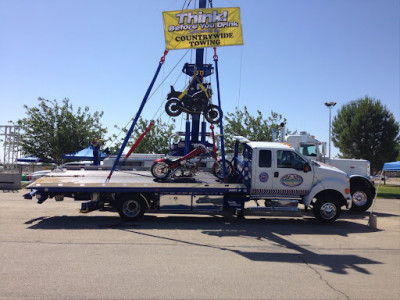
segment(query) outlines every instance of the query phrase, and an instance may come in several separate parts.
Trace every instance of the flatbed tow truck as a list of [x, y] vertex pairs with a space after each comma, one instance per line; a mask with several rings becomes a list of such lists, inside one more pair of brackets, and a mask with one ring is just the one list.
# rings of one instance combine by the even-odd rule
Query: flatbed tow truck
[[[218, 105], [212, 103], [211, 83], [203, 81], [214, 72], [214, 65], [203, 63], [204, 48], [196, 48], [196, 64], [186, 63], [181, 71], [191, 77], [190, 83], [183, 92], [178, 92], [171, 85], [171, 91], [168, 95], [165, 110], [168, 115], [175, 117], [182, 113], [186, 114], [186, 127], [184, 140], [178, 143], [174, 150], [193, 162], [168, 158], [156, 160], [157, 168], [150, 171], [128, 170], [121, 168], [121, 159], [125, 148], [145, 105], [168, 52], [164, 52], [154, 76], [138, 110], [111, 169], [72, 170], [58, 169], [37, 180], [27, 187], [33, 191], [25, 197], [30, 199], [34, 194], [40, 204], [50, 198], [60, 201], [67, 197], [83, 201], [80, 212], [88, 212], [101, 208], [110, 207], [118, 211], [121, 218], [128, 220], [135, 220], [143, 216], [144, 212], [191, 213], [234, 213], [241, 219], [246, 214], [259, 214], [265, 217], [265, 212], [294, 212], [303, 210], [312, 210], [316, 218], [325, 223], [334, 222], [340, 215], [342, 206], [351, 207], [349, 179], [345, 173], [335, 168], [310, 161], [289, 145], [282, 143], [260, 142], [252, 142], [242, 137], [237, 137], [232, 161], [227, 161], [225, 157], [223, 128], [219, 81], [217, 48], [214, 46], [214, 60], [218, 100]], [[219, 34], [208, 34], [206, 38], [215, 39], [211, 44], [218, 45], [228, 42], [230, 38], [241, 36], [240, 8], [212, 8], [212, 1], [207, 1], [211, 8], [206, 9], [207, 0], [199, 0], [199, 10], [182, 10], [168, 13], [170, 21], [180, 25], [175, 27], [169, 23], [164, 24], [165, 32], [172, 28], [168, 34], [198, 35], [202, 38], [205, 31], [180, 33], [186, 27], [191, 28], [195, 19], [197, 23], [196, 28], [204, 27]], [[190, 157], [199, 143], [208, 148], [212, 148], [212, 155], [222, 172], [215, 173], [196, 171], [202, 156]], [[221, 160], [217, 160], [217, 151], [212, 124], [219, 124]], [[206, 143], [206, 119], [211, 125], [213, 144]], [[167, 41], [181, 41], [186, 38], [179, 37], [170, 39], [166, 38], [167, 49], [176, 49], [178, 45], [174, 44], [169, 48]], [[144, 136], [143, 132], [128, 153], [132, 153], [135, 147]], [[166, 165], [176, 167], [180, 172], [163, 169]], [[233, 41], [238, 45], [244, 44], [240, 38]], [[203, 114], [203, 122], [199, 121]]]
[[316, 218], [325, 223], [333, 222], [340, 216], [341, 206], [351, 207], [349, 180], [345, 173], [335, 168], [309, 161], [290, 146], [282, 143], [258, 142], [251, 142], [243, 138], [237, 138], [233, 163], [234, 173], [226, 180], [218, 180], [209, 172], [198, 172], [195, 178], [171, 178], [161, 181], [154, 178], [149, 171], [117, 171], [110, 182], [103, 181], [109, 170], [62, 170], [54, 171], [31, 184], [28, 188], [33, 189], [39, 202], [42, 203], [50, 197], [60, 202], [65, 197], [70, 197], [76, 200], [91, 200], [82, 203], [81, 212], [88, 212], [108, 205], [115, 208], [124, 220], [133, 220], [142, 217], [145, 212], [194, 213], [216, 213], [231, 212], [242, 218], [247, 213], [265, 215], [265, 212], [296, 212], [302, 208], [312, 210]]

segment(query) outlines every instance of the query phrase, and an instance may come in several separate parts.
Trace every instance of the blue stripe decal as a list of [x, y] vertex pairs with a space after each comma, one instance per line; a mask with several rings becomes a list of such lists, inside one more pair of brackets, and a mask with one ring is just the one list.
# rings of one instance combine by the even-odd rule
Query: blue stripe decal
[[285, 190], [275, 189], [252, 189], [251, 192], [252, 195], [297, 195], [305, 195], [309, 194], [310, 191], [308, 190], [295, 190], [289, 189]]

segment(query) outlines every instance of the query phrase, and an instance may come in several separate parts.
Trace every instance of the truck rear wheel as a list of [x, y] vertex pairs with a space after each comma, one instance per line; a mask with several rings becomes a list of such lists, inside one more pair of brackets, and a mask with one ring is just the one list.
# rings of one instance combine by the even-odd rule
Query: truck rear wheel
[[138, 198], [134, 198], [130, 199], [124, 199], [120, 200], [118, 207], [118, 212], [121, 218], [128, 221], [135, 220], [140, 218], [144, 215], [146, 207], [145, 203], [142, 199]]
[[335, 221], [340, 215], [341, 212], [341, 208], [336, 199], [331, 195], [326, 195], [325, 197], [321, 197], [314, 203], [313, 210], [315, 217], [320, 221], [324, 223], [331, 223]]
[[[212, 171], [213, 175], [217, 177], [219, 179], [224, 179], [224, 177], [222, 165], [222, 159], [221, 159], [217, 161], [219, 162], [215, 162], [212, 167]], [[232, 163], [228, 161], [225, 161], [226, 171], [226, 176], [228, 176], [232, 173], [233, 169]]]
[[352, 205], [351, 210], [356, 211], [362, 212], [368, 210], [372, 204], [373, 200], [373, 196], [370, 190], [360, 184], [354, 184], [354, 185], [350, 187], [351, 191], [352, 199]]

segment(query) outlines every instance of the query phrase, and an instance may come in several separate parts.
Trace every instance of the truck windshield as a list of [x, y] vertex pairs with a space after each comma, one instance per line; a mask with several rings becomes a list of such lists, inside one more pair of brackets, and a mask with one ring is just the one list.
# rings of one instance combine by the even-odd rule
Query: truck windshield
[[301, 144], [300, 147], [299, 151], [302, 155], [307, 156], [317, 156], [317, 146], [312, 144]]

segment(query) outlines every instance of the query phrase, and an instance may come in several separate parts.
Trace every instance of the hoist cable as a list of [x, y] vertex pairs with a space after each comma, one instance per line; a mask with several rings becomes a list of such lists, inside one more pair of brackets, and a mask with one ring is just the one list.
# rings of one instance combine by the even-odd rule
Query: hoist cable
[[221, 101], [219, 83], [218, 61], [218, 56], [216, 52], [216, 47], [214, 47], [214, 54], [213, 58], [215, 63], [216, 73], [217, 92], [218, 98], [219, 119], [220, 123], [220, 131], [221, 137], [220, 135], [221, 146], [222, 166], [223, 171], [223, 175], [226, 181], [227, 172], [226, 174], [226, 165], [225, 154], [224, 141], [223, 126], [223, 122], [221, 105]]
[[[151, 99], [151, 98], [164, 83], [166, 80], [176, 68], [187, 54], [188, 53], [190, 49], [188, 49], [185, 53], [175, 65], [167, 75], [157, 87], [152, 94], [151, 94], [146, 102]], [[153, 118], [154, 120], [155, 116], [159, 113], [161, 107], [162, 107], [165, 100], [163, 100], [154, 115]], [[179, 74], [178, 79], [180, 76]]]
[[[183, 59], [187, 54], [190, 49], [185, 52], [185, 53], [178, 62], [171, 70], [161, 83], [159, 84], [155, 90], [148, 98], [146, 102], [150, 99], [151, 99], [154, 94], [163, 84], [166, 80], [176, 68], [178, 65]], [[117, 136], [113, 139], [109, 145], [109, 147], [114, 144], [124, 130], [128, 127], [132, 120], [132, 119], [128, 121], [128, 123], [122, 128], [121, 128]], [[157, 114], [160, 109], [160, 107], [163, 105], [161, 104], [156, 113], [153, 117], [152, 119], [154, 119], [156, 114]], [[181, 74], [177, 77], [179, 78]]]
[[160, 60], [157, 69], [149, 86], [145, 94], [139, 109], [124, 140], [122, 144], [120, 149], [108, 176], [106, 179], [106, 182], [109, 182], [114, 171], [119, 162], [119, 161], [126, 146], [132, 133], [140, 115], [146, 103], [152, 88], [157, 78], [161, 68], [165, 61], [165, 56], [167, 55], [168, 51], [166, 50]]
[[175, 65], [167, 75], [161, 82], [154, 91], [149, 97], [146, 102], [152, 98], [152, 97], [162, 85], [163, 85], [167, 78], [168, 78], [178, 65], [183, 59], [189, 51], [191, 49], [188, 49], [185, 53]]
[[239, 110], [240, 108], [240, 104], [241, 92], [242, 76], [242, 61], [243, 51], [243, 47], [239, 47], [241, 48], [240, 53], [240, 59], [239, 76], [239, 85], [238, 98], [238, 102], [237, 106]]

